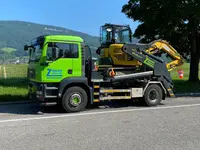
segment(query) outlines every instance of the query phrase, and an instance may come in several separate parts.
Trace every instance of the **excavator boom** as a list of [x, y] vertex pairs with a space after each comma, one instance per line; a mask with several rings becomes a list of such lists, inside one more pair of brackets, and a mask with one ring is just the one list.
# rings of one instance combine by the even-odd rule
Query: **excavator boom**
[[150, 46], [146, 51], [146, 52], [154, 55], [158, 57], [167, 63], [166, 64], [166, 65], [168, 69], [168, 71], [170, 71], [182, 65], [183, 65], [183, 60], [184, 60], [182, 56], [166, 41], [164, 40], [156, 40], [151, 43], [150, 43], [149, 47]]
[[[139, 49], [154, 56], [163, 61], [164, 61], [169, 72], [170, 71], [171, 71], [182, 65], [183, 65], [183, 58], [167, 41], [163, 40], [156, 40], [148, 44], [142, 44], [138, 43], [134, 44], [135, 43], [128, 43], [135, 49]], [[134, 66], [138, 66], [142, 64], [138, 61], [138, 60], [127, 54], [123, 51], [120, 49], [122, 48], [124, 44], [111, 44], [109, 48], [105, 48], [101, 51], [103, 51], [102, 55], [100, 55], [100, 60], [104, 59], [108, 59], [111, 60], [109, 64], [110, 66], [113, 65], [113, 67], [122, 66], [127, 67]], [[106, 64], [100, 62], [99, 66], [104, 66], [108, 65], [107, 61]]]

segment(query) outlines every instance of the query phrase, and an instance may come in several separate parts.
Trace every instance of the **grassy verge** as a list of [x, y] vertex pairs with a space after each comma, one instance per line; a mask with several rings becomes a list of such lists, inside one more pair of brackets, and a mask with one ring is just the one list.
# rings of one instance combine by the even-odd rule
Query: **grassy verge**
[[[200, 83], [198, 82], [192, 83], [194, 82], [188, 82], [189, 77], [189, 73], [190, 65], [189, 63], [185, 63], [182, 67], [181, 65], [181, 68], [184, 72], [184, 78], [182, 79], [179, 78], [177, 71], [177, 69], [171, 72], [171, 76], [174, 82], [174, 87], [175, 85], [174, 89], [175, 93], [189, 93], [194, 92], [192, 93], [200, 92]], [[200, 76], [200, 71], [199, 74]]]
[[198, 82], [196, 83], [195, 81], [194, 83], [186, 81], [175, 80], [174, 83], [174, 92], [177, 93], [200, 93], [200, 83]]
[[6, 69], [6, 79], [5, 77], [4, 70], [3, 66], [1, 66], [0, 75], [0, 100], [1, 102], [8, 101], [20, 101], [27, 100], [27, 93], [28, 95], [27, 86], [28, 83], [26, 77], [27, 65], [5, 65]]
[[[6, 89], [4, 86], [0, 86], [0, 91], [1, 93], [0, 98], [0, 102], [16, 101], [24, 101], [28, 99], [27, 93], [27, 89], [18, 87], [8, 87], [10, 88], [6, 87]], [[15, 91], [13, 92], [10, 91]]]
[[[0, 102], [7, 101], [23, 101], [28, 99], [27, 94], [28, 94], [27, 87], [28, 84], [26, 76], [27, 70], [27, 65], [5, 65], [6, 69], [6, 74], [7, 78], [5, 80], [4, 76], [4, 72], [2, 67], [1, 66], [0, 75]], [[189, 76], [189, 65], [190, 64], [186, 63], [181, 67], [184, 71], [184, 78], [182, 79], [181, 80], [178, 76], [177, 69], [171, 72], [171, 75], [174, 82], [175, 87], [174, 89], [175, 93], [182, 93], [195, 92], [199, 92], [200, 90], [200, 83], [191, 83], [187, 81]]]

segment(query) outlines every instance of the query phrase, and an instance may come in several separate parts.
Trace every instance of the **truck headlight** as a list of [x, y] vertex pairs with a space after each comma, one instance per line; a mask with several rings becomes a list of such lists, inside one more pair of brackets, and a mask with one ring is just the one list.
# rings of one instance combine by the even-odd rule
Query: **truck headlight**
[[41, 96], [42, 94], [43, 96], [43, 85], [40, 85], [37, 90], [36, 93], [36, 94]]

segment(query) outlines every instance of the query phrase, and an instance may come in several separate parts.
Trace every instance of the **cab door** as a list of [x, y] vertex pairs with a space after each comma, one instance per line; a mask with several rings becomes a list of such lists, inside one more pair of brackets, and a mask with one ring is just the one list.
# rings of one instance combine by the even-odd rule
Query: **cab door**
[[69, 46], [70, 44], [71, 58], [73, 59], [72, 61], [73, 71], [72, 69], [73, 73], [73, 76], [76, 77], [80, 77], [85, 70], [83, 70], [82, 61], [81, 63], [82, 57], [80, 42], [79, 44], [75, 43], [70, 43]]
[[43, 82], [59, 82], [65, 78], [70, 78], [68, 77], [74, 76], [73, 61], [72, 52], [70, 48], [70, 43], [64, 42], [52, 42], [54, 43], [49, 43], [47, 44], [46, 57], [47, 66], [45, 68], [44, 66], [43, 75]]

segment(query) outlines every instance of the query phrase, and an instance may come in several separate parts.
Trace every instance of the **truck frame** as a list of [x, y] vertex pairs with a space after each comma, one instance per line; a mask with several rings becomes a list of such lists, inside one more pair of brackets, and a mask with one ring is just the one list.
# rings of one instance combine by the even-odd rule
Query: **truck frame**
[[29, 50], [30, 58], [28, 69], [28, 74], [29, 84], [28, 86], [30, 98], [43, 103], [56, 102], [67, 112], [79, 112], [84, 110], [88, 104], [92, 104], [109, 100], [123, 100], [127, 99], [131, 100], [140, 98], [148, 106], [157, 106], [163, 100], [165, 100], [166, 96], [173, 97], [175, 96], [173, 92], [173, 82], [164, 62], [152, 55], [144, 51], [139, 45], [131, 44], [124, 44], [121, 51], [123, 51], [135, 59], [141, 62], [143, 67], [138, 70], [133, 67], [131, 71], [130, 66], [128, 69], [132, 73], [120, 75], [116, 73], [119, 70], [126, 70], [127, 68], [107, 68], [103, 70], [98, 70], [94, 71], [93, 68], [91, 51], [89, 46], [84, 44], [84, 40], [81, 38], [76, 36], [56, 35], [43, 35], [34, 39], [29, 46], [25, 44], [24, 49], [25, 51]]

